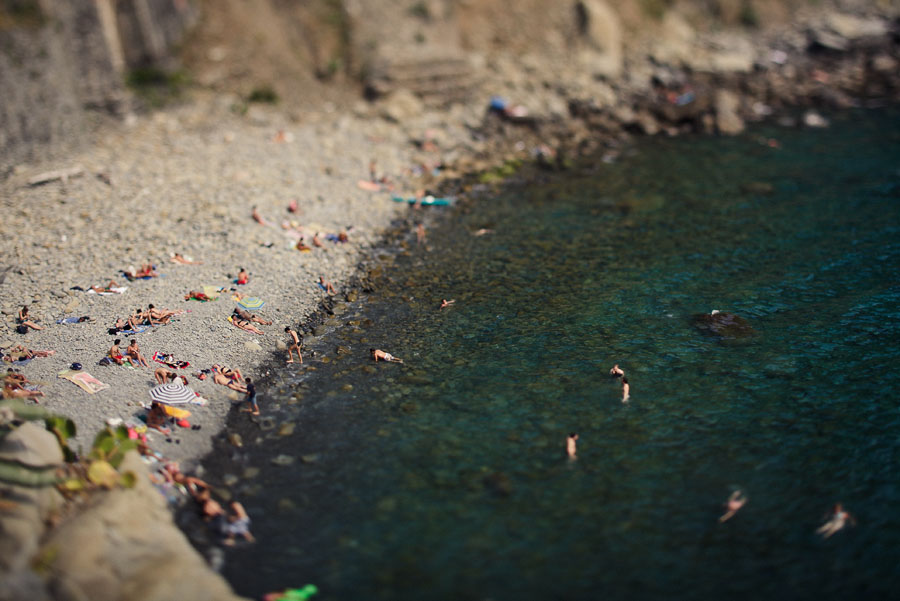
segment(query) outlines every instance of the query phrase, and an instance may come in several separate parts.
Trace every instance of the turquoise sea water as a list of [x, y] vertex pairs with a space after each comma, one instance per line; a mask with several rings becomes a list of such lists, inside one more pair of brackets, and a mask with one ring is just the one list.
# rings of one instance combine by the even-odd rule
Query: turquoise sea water
[[[614, 165], [590, 160], [577, 170], [558, 174], [538, 173], [453, 215], [445, 226], [429, 233], [430, 252], [416, 245], [388, 262], [378, 291], [337, 319], [335, 333], [310, 344], [330, 360], [301, 375], [279, 373], [262, 411], [298, 426], [293, 437], [264, 432], [264, 443], [247, 448], [246, 461], [263, 472], [234, 488], [251, 513], [259, 543], [230, 552], [225, 574], [240, 593], [252, 594], [315, 582], [322, 600], [739, 599], [885, 599], [900, 596], [900, 113], [894, 110], [838, 114], [828, 130], [797, 130], [763, 127], [736, 138], [648, 139]], [[746, 340], [721, 340], [694, 329], [690, 317], [717, 309], [748, 318], [756, 333]], [[859, 523], [824, 541], [814, 533], [834, 502], [843, 502]], [[732, 520], [720, 525], [721, 504], [736, 487], [745, 491], [750, 501]], [[373, 365], [366, 351], [377, 346], [405, 359], [406, 365]], [[606, 374], [614, 362], [626, 369], [632, 398], [623, 405], [620, 385]], [[565, 437], [571, 430], [580, 433], [577, 462], [564, 459]], [[268, 459], [282, 452], [298, 459], [291, 467], [271, 466]], [[759, 138], [778, 138], [781, 148], [768, 148]], [[454, 298], [455, 306], [438, 311], [441, 298]], [[485, 226], [494, 234], [471, 235]]]

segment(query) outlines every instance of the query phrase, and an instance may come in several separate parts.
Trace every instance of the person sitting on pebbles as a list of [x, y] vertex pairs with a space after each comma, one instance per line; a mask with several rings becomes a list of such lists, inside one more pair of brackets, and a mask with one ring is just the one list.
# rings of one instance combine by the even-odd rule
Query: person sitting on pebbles
[[242, 377], [239, 371], [217, 365], [213, 365], [211, 369], [213, 376], [213, 381], [217, 384], [221, 385], [242, 393], [247, 393], [246, 387], [240, 384]]
[[119, 339], [115, 339], [113, 344], [110, 348], [108, 352], [108, 357], [110, 360], [118, 365], [123, 365], [124, 357], [119, 347], [121, 340]]
[[171, 432], [165, 425], [167, 421], [168, 417], [162, 404], [156, 401], [152, 401], [150, 409], [148, 411], [146, 418], [147, 428], [154, 429], [168, 436]]
[[236, 317], [248, 322], [254, 322], [259, 323], [263, 325], [272, 325], [273, 321], [268, 321], [258, 316], [253, 314], [246, 310], [236, 307], [233, 311], [233, 318]]
[[25, 305], [18, 311], [17, 318], [17, 322], [20, 327], [29, 328], [36, 330], [41, 330], [44, 328], [38, 325], [33, 321], [29, 317], [29, 305]]
[[132, 339], [129, 346], [126, 348], [126, 352], [130, 359], [135, 363], [141, 366], [146, 367], [150, 367], [149, 364], [140, 352], [138, 344], [136, 339]]
[[232, 324], [240, 329], [257, 334], [261, 335], [264, 333], [249, 322], [236, 316], [232, 316], [230, 320]]
[[320, 276], [318, 286], [329, 295], [337, 294], [336, 293], [335, 289], [330, 281], [325, 280], [324, 276]]
[[237, 276], [235, 283], [239, 285], [244, 285], [248, 284], [249, 280], [249, 275], [247, 271], [242, 267], [241, 267]]
[[395, 357], [391, 354], [379, 349], [370, 348], [370, 352], [377, 363], [379, 359], [389, 362], [403, 363], [402, 359]]

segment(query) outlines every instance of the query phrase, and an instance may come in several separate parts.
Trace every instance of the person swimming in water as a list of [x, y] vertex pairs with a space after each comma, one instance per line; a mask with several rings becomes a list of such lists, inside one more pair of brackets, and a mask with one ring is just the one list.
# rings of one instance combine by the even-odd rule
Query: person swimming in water
[[741, 509], [747, 502], [748, 498], [744, 496], [741, 490], [734, 490], [724, 505], [728, 511], [719, 518], [719, 523], [726, 521], [735, 515], [739, 509]]
[[816, 530], [816, 533], [822, 535], [823, 538], [828, 538], [845, 527], [848, 523], [852, 525], [856, 524], [855, 518], [844, 509], [841, 503], [836, 503], [832, 509], [826, 522]]
[[566, 449], [567, 457], [572, 460], [576, 459], [577, 441], [579, 437], [576, 432], [571, 432], [568, 436], [566, 440]]
[[388, 362], [392, 362], [403, 363], [403, 360], [396, 357], [382, 350], [378, 349], [371, 348], [369, 350], [373, 357], [376, 363], [380, 359]]
[[618, 364], [616, 364], [609, 370], [610, 376], [616, 378], [625, 376], [625, 371], [620, 368]]
[[624, 403], [628, 401], [630, 396], [630, 386], [627, 377], [622, 376], [622, 387], [623, 393], [622, 402]]

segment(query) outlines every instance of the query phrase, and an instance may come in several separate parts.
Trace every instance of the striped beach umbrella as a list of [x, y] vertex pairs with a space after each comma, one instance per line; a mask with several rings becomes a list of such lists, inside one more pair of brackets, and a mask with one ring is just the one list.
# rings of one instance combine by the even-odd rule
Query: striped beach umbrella
[[246, 309], [251, 310], [255, 310], [260, 308], [266, 303], [262, 299], [255, 297], [246, 297], [236, 302], [237, 304]]
[[156, 386], [149, 391], [152, 400], [168, 405], [185, 404], [196, 398], [196, 394], [191, 388], [180, 383], [171, 382]]

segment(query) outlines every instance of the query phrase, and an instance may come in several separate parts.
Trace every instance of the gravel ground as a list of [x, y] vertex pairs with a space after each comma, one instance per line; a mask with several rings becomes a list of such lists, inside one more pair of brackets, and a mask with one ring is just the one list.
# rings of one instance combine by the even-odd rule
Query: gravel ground
[[[158, 350], [192, 363], [186, 371], [191, 385], [210, 402], [204, 407], [191, 406], [191, 422], [202, 430], [174, 428], [172, 442], [151, 430], [151, 447], [190, 466], [211, 449], [211, 438], [221, 431], [236, 393], [189, 374], [220, 362], [258, 379], [264, 362], [283, 359], [284, 326], [302, 324], [325, 297], [316, 284], [322, 274], [340, 291], [392, 222], [410, 211], [384, 194], [359, 191], [355, 181], [368, 176], [369, 161], [377, 156], [379, 170], [391, 174], [408, 193], [416, 183], [403, 181], [402, 171], [416, 160], [411, 128], [441, 125], [425, 118], [404, 129], [384, 121], [325, 113], [304, 115], [300, 123], [288, 119], [274, 107], [253, 106], [246, 116], [233, 113], [229, 97], [209, 96], [163, 112], [130, 118], [124, 123], [105, 127], [93, 145], [59, 163], [20, 166], [0, 186], [4, 216], [0, 238], [5, 274], [0, 285], [0, 349], [21, 343], [32, 349], [54, 349], [55, 356], [35, 359], [21, 369], [30, 380], [41, 383], [41, 405], [75, 419], [79, 433], [75, 446], [85, 448], [108, 418], [130, 419], [142, 413], [141, 402], [148, 402], [154, 369], [98, 365], [115, 338], [106, 332], [116, 319], [148, 305], [186, 311], [171, 322], [135, 336], [147, 360]], [[240, 290], [267, 302], [257, 313], [272, 322], [261, 336], [242, 331], [225, 321], [235, 305], [229, 292], [214, 302], [186, 302], [183, 295], [204, 285], [229, 286], [241, 266], [251, 273], [250, 283]], [[310, 252], [298, 252], [280, 225], [283, 220], [297, 220], [311, 239], [311, 232], [336, 233], [351, 225], [349, 244], [328, 243]], [[111, 387], [91, 395], [56, 375], [74, 362]], [[43, 171], [82, 166], [83, 176], [28, 187], [27, 180]], [[156, 264], [161, 277], [127, 283], [119, 270], [149, 262]], [[44, 330], [16, 334], [15, 313], [25, 303]], [[123, 295], [101, 296], [71, 289], [105, 284], [111, 280], [129, 287]], [[168, 260], [173, 251], [204, 261], [203, 265], [179, 265]], [[58, 318], [89, 315], [90, 323], [56, 325]], [[259, 225], [250, 216], [254, 205], [271, 226]], [[300, 211], [291, 215], [286, 207], [295, 199]]]

